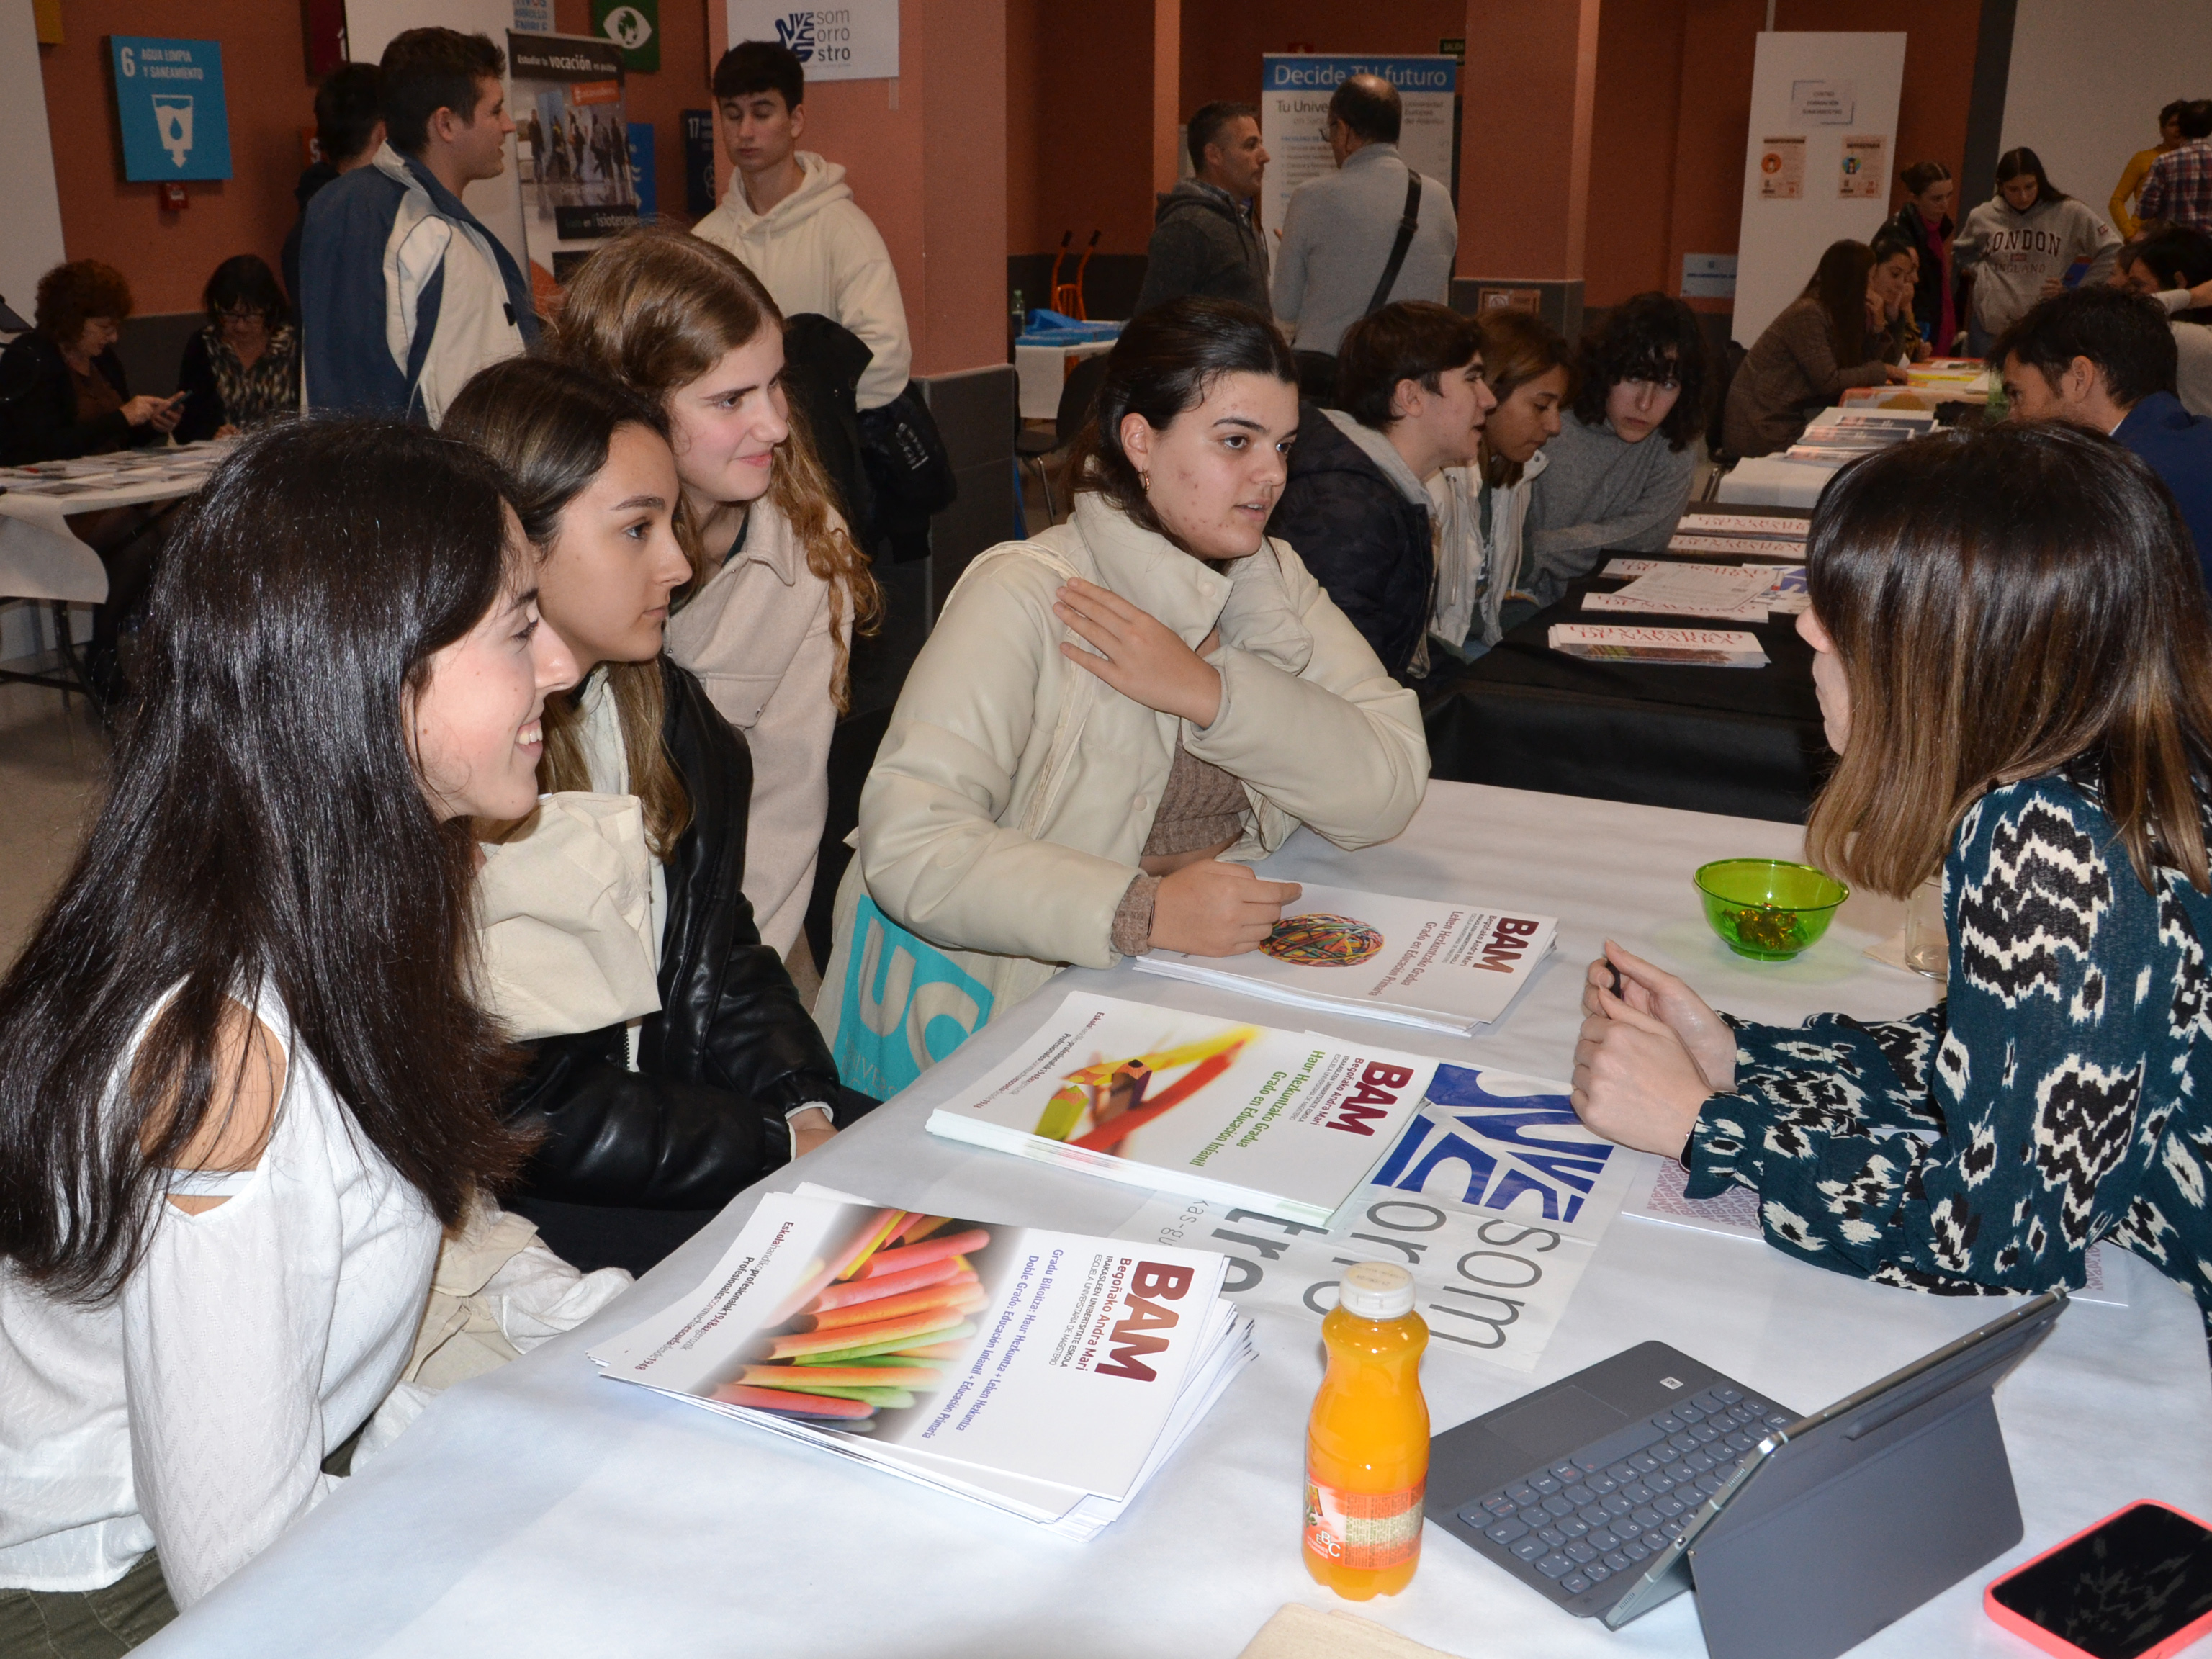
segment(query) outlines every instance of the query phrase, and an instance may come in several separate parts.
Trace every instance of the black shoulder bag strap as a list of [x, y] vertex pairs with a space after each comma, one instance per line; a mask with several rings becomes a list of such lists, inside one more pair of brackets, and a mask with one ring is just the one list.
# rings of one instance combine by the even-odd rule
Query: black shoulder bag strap
[[1370, 314], [1382, 307], [1387, 301], [1400, 273], [1416, 231], [1422, 187], [1421, 175], [1408, 167], [1409, 178], [1404, 208], [1389, 258], [1364, 314]]

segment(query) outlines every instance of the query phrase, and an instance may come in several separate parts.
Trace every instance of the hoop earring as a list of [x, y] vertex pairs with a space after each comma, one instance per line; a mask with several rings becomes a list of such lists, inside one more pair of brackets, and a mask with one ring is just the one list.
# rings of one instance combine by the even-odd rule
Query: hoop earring
[[1139, 475], [1141, 489], [1145, 495], [1148, 496], [1150, 492], [1150, 479], [1149, 471], [1140, 471]]

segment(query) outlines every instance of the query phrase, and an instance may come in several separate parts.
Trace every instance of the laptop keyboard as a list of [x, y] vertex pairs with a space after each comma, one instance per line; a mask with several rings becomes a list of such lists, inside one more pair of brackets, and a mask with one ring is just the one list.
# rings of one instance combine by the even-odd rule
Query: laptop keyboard
[[1561, 1601], [1581, 1595], [1620, 1574], [1626, 1584], [1656, 1551], [1664, 1548], [1766, 1434], [1796, 1420], [1771, 1403], [1730, 1385], [1715, 1385], [1671, 1406], [1670, 1409], [1623, 1428], [1460, 1508], [1458, 1517], [1550, 1581]]

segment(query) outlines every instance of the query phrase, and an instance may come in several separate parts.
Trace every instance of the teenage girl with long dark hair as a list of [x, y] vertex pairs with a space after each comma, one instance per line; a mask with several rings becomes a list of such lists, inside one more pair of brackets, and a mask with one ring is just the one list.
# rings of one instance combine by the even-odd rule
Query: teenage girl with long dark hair
[[135, 1641], [263, 1550], [329, 1490], [322, 1461], [374, 1412], [408, 1360], [444, 1230], [516, 1169], [528, 1145], [496, 1111], [510, 1050], [470, 995], [474, 816], [515, 817], [533, 802], [544, 696], [575, 677], [568, 651], [536, 618], [533, 565], [495, 465], [469, 447], [393, 422], [295, 423], [246, 441], [182, 515], [143, 630], [142, 703], [118, 742], [107, 800], [64, 888], [0, 989], [0, 1650], [94, 1627]]
[[[836, 1066], [775, 949], [763, 945], [745, 889], [752, 755], [696, 678], [663, 653], [671, 596], [691, 574], [680, 538], [684, 497], [659, 404], [574, 367], [519, 357], [480, 372], [450, 407], [443, 431], [478, 443], [508, 471], [524, 529], [542, 556], [536, 580], [546, 621], [573, 649], [586, 679], [577, 693], [548, 702], [543, 788], [638, 798], [645, 822], [657, 1011], [622, 1022], [594, 1014], [543, 1036], [509, 1106], [544, 1132], [510, 1207], [532, 1219], [554, 1250], [580, 1267], [647, 1269], [767, 1171], [818, 1143], [870, 1103], [841, 1091]], [[579, 914], [602, 889], [581, 868], [551, 860], [543, 890], [517, 896], [538, 920]], [[544, 813], [501, 849], [501, 859], [544, 835]]]

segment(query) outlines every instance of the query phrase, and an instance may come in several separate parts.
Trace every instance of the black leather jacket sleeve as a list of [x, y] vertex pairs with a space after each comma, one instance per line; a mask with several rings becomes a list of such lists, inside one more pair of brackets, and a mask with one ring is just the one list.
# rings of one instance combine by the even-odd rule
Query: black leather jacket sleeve
[[788, 1131], [726, 1089], [682, 1079], [632, 1071], [623, 1063], [627, 1032], [614, 1025], [597, 1032], [544, 1039], [534, 1044], [531, 1069], [510, 1098], [510, 1112], [517, 1126], [538, 1131], [544, 1137], [524, 1171], [529, 1194], [564, 1202], [659, 1210], [696, 1211], [716, 1208], [789, 1158]]
[[752, 769], [744, 738], [714, 708], [696, 678], [663, 659], [667, 708], [663, 738], [689, 792], [693, 818], [668, 868], [669, 901], [662, 941], [662, 1012], [645, 1024], [638, 1058], [641, 1070], [696, 1078], [744, 1094], [777, 1118], [801, 1103], [836, 1099], [839, 1077], [826, 1045], [776, 952], [761, 942], [751, 908], [741, 888]]
[[743, 739], [713, 708], [693, 676], [664, 663], [667, 709], [662, 738], [684, 781], [693, 817], [666, 868], [667, 906], [661, 938], [660, 1011], [641, 1025], [635, 1071], [627, 1065], [627, 1031], [621, 1026], [532, 1042], [529, 1068], [507, 1097], [507, 1116], [544, 1136], [525, 1174], [528, 1191], [563, 1202], [675, 1210], [714, 1208], [790, 1157], [786, 1113], [807, 1102], [827, 1103], [841, 1127], [873, 1103], [842, 1091], [827, 1048], [775, 951], [762, 944], [741, 885], [751, 768]]

